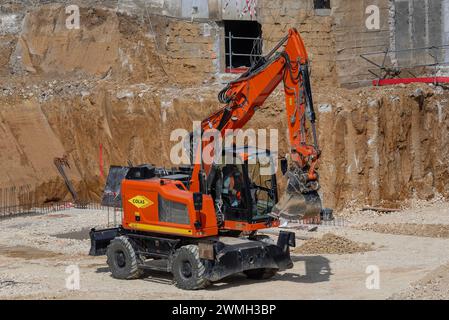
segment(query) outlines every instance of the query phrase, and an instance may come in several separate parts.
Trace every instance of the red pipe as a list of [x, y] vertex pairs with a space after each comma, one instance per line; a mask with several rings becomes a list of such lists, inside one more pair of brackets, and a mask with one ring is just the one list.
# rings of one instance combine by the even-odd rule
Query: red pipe
[[422, 77], [420, 78], [403, 78], [389, 79], [385, 79], [373, 80], [373, 86], [380, 86], [391, 85], [399, 84], [420, 83], [435, 83], [433, 84], [442, 83], [449, 83], [449, 77]]

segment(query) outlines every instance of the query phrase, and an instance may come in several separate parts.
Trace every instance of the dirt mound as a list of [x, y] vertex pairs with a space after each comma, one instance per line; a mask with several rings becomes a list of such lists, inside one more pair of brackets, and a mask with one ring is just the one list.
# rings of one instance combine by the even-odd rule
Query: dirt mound
[[331, 233], [327, 233], [320, 238], [316, 238], [308, 240], [302, 245], [294, 250], [295, 253], [310, 254], [348, 254], [371, 251], [373, 249], [371, 245], [363, 243], [358, 243], [343, 237], [335, 235]]
[[376, 223], [372, 224], [363, 225], [356, 228], [367, 231], [372, 231], [380, 233], [392, 234], [401, 235], [407, 235], [423, 237], [442, 238], [449, 238], [449, 225], [437, 224], [419, 224], [409, 223], [399, 224], [401, 223], [393, 224], [378, 224]]

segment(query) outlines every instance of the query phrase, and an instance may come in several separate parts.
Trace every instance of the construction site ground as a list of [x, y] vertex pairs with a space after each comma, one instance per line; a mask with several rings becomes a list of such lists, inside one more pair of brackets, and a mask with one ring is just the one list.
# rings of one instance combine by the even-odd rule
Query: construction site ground
[[[146, 278], [135, 280], [117, 280], [112, 278], [108, 270], [105, 256], [93, 257], [88, 255], [90, 244], [87, 233], [91, 227], [105, 227], [108, 223], [108, 215], [106, 210], [69, 209], [44, 215], [29, 215], [0, 220], [0, 299], [7, 299], [386, 299], [419, 298], [428, 299], [449, 298], [449, 203], [441, 200], [397, 212], [381, 214], [377, 212], [353, 210], [339, 215], [332, 225], [320, 225], [315, 232], [301, 228], [294, 229], [297, 235], [297, 245], [292, 252], [293, 268], [278, 274], [270, 280], [257, 281], [248, 279], [242, 274], [234, 275], [203, 290], [195, 291], [184, 291], [174, 287], [170, 274], [149, 272]], [[80, 290], [70, 290], [66, 288], [66, 280], [70, 275], [69, 265], [78, 265], [80, 272]], [[379, 272], [379, 288], [372, 287], [369, 278], [377, 267]], [[279, 230], [271, 229], [266, 232], [273, 236]]]

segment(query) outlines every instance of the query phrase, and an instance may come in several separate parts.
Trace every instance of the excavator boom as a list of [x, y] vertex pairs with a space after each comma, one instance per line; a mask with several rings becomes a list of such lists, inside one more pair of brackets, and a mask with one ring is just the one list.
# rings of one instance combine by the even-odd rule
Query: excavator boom
[[[321, 202], [317, 192], [319, 187], [317, 174], [315, 170], [320, 153], [318, 146], [315, 124], [315, 115], [309, 77], [309, 65], [308, 56], [303, 42], [297, 30], [291, 28], [288, 34], [268, 55], [264, 57], [237, 79], [229, 83], [219, 94], [219, 99], [225, 106], [202, 121], [202, 130], [217, 129], [223, 137], [227, 129], [236, 130], [242, 128], [263, 105], [266, 100], [279, 84], [283, 80], [284, 86], [286, 111], [291, 161], [287, 175], [289, 181], [286, 193], [274, 209], [272, 213], [292, 219], [318, 215], [321, 210]], [[210, 166], [197, 162], [193, 171], [191, 189], [199, 192], [199, 180], [200, 172], [204, 169], [206, 176], [209, 172]], [[208, 144], [213, 141], [204, 141], [203, 147]], [[279, 50], [282, 46], [284, 50]]]

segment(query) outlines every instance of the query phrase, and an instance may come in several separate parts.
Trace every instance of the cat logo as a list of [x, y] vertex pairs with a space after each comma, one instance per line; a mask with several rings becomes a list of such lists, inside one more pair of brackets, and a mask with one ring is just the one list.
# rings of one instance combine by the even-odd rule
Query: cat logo
[[136, 207], [141, 209], [146, 208], [154, 204], [154, 202], [153, 202], [144, 196], [139, 195], [127, 200]]

